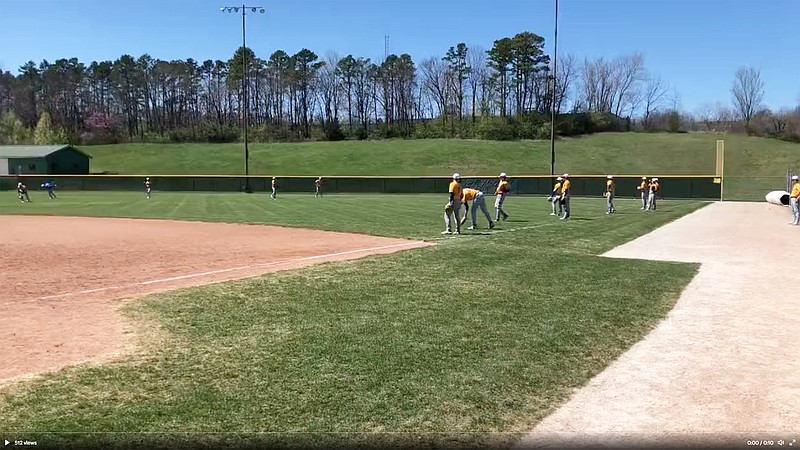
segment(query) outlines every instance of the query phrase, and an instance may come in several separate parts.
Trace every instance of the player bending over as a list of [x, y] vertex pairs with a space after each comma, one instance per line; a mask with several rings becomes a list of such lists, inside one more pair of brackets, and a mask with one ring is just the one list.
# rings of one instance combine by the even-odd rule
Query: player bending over
[[57, 198], [55, 194], [54, 193], [54, 189], [57, 185], [51, 180], [47, 181], [41, 185], [41, 187], [47, 190], [49, 199], [55, 199]]
[[18, 196], [19, 200], [24, 204], [27, 199], [27, 202], [31, 202], [26, 185], [21, 182], [18, 182], [17, 188]]
[[480, 190], [469, 188], [464, 188], [462, 194], [462, 201], [465, 208], [465, 216], [460, 221], [461, 226], [467, 221], [466, 212], [470, 211], [469, 203], [471, 200], [473, 204], [471, 216], [472, 220], [472, 225], [467, 229], [473, 230], [478, 228], [477, 223], [477, 210], [479, 207], [487, 219], [490, 229], [494, 228], [494, 223], [491, 218], [491, 216], [486, 206], [484, 195]]

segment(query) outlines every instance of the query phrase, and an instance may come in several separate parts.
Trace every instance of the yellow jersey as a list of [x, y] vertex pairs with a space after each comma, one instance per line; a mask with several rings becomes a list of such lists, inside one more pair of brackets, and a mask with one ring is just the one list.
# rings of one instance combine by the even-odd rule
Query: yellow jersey
[[800, 197], [800, 182], [795, 182], [792, 187], [791, 196], [792, 198], [796, 198]]
[[449, 193], [453, 194], [453, 201], [460, 201], [462, 196], [462, 187], [458, 181], [454, 180], [450, 183], [449, 188]]
[[651, 184], [650, 182], [650, 187], [651, 191], [656, 192], [658, 192], [660, 188], [660, 184], [657, 182], [652, 182]]
[[561, 193], [568, 193], [569, 189], [570, 189], [571, 183], [569, 180], [564, 180], [561, 187]]
[[463, 202], [465, 203], [469, 201], [472, 201], [475, 197], [480, 191], [476, 189], [470, 188], [464, 188], [462, 192], [463, 196]]
[[504, 195], [510, 190], [509, 183], [507, 180], [504, 180], [500, 181], [496, 189], [495, 195]]
[[606, 187], [606, 191], [612, 193], [614, 192], [614, 181], [612, 180], [607, 180]]
[[554, 185], [553, 189], [553, 193], [554, 195], [558, 195], [561, 193], [561, 189], [562, 183], [557, 181]]
[[648, 187], [648, 183], [645, 179], [643, 182], [642, 180], [639, 186], [639, 189], [643, 191], [645, 191]]

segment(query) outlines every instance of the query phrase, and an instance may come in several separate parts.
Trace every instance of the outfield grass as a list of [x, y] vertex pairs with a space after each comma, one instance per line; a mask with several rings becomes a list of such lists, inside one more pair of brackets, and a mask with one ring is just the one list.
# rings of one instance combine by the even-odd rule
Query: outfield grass
[[[596, 255], [702, 206], [698, 203], [662, 201], [658, 213], [639, 212], [637, 201], [619, 201], [617, 216], [605, 216], [603, 199], [574, 200], [574, 220], [566, 223], [548, 215], [548, 204], [540, 198], [510, 198], [506, 205], [512, 219], [497, 228], [518, 231], [468, 235], [439, 240], [442, 245], [356, 261], [327, 264], [240, 281], [155, 295], [127, 307], [125, 312], [140, 325], [145, 336], [154, 333], [145, 355], [100, 367], [71, 369], [5, 391], [0, 399], [0, 435], [19, 435], [52, 443], [162, 439], [182, 440], [180, 432], [227, 432], [231, 435], [190, 435], [184, 439], [209, 443], [249, 441], [323, 443], [354, 440], [410, 445], [451, 443], [460, 439], [478, 445], [504, 439], [503, 435], [468, 433], [526, 431], [639, 339], [664, 317], [696, 270], [689, 264], [600, 258]], [[140, 193], [64, 193], [59, 200], [18, 204], [11, 193], [0, 200], [0, 212], [11, 213], [136, 217], [284, 224], [418, 238], [440, 238], [442, 195], [331, 195], [323, 199], [291, 194], [272, 202], [266, 195], [165, 193], [146, 201]], [[147, 437], [120, 434], [47, 436], [40, 432], [89, 432], [155, 432]], [[357, 435], [290, 434], [296, 432], [353, 432]], [[278, 432], [243, 436], [246, 432]]]
[[[782, 178], [790, 166], [800, 172], [800, 145], [781, 141], [735, 135], [643, 133], [605, 133], [558, 140], [556, 148], [556, 173], [569, 172], [574, 174], [661, 175], [685, 174], [706, 175], [715, 173], [716, 139], [726, 140], [726, 199], [761, 200], [766, 192], [784, 187]], [[521, 141], [443, 140], [403, 140], [251, 144], [251, 173], [287, 175], [375, 175], [448, 176], [454, 172], [470, 175], [495, 175], [502, 171], [512, 174], [550, 174], [550, 141]], [[243, 174], [243, 146], [238, 144], [123, 144], [117, 145], [80, 147], [93, 156], [92, 172], [112, 171], [126, 174]]]

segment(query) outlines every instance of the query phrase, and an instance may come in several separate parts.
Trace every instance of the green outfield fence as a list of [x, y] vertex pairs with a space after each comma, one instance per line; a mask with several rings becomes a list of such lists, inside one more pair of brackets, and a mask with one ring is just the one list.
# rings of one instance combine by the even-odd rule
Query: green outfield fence
[[[387, 177], [323, 176], [323, 193], [446, 193], [450, 179], [446, 177]], [[145, 177], [141, 175], [23, 175], [22, 178], [29, 190], [36, 191], [45, 180], [52, 180], [58, 185], [57, 190], [84, 190], [93, 191], [102, 190], [125, 191], [143, 190]], [[234, 192], [244, 190], [246, 177], [238, 175], [149, 175], [154, 191], [179, 191]], [[720, 200], [721, 188], [720, 179], [710, 175], [650, 175], [659, 177], [662, 185], [661, 198]], [[555, 178], [548, 175], [530, 175], [509, 177], [513, 195], [549, 195]], [[606, 175], [570, 175], [573, 196], [601, 196], [605, 189]], [[300, 176], [276, 176], [279, 192], [286, 193], [313, 192], [316, 177]], [[635, 196], [641, 176], [615, 175], [617, 197]], [[497, 176], [462, 176], [462, 183], [467, 187], [476, 187], [489, 194], [493, 194], [497, 181]], [[266, 192], [270, 190], [271, 176], [249, 176], [249, 185], [254, 192]], [[0, 190], [16, 190], [17, 175], [0, 175]]]

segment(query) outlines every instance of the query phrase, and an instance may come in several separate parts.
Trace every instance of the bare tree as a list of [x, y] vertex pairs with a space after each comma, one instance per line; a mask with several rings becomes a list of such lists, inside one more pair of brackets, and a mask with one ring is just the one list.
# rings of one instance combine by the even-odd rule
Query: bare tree
[[639, 100], [638, 86], [644, 75], [644, 59], [641, 54], [637, 53], [632, 55], [618, 58], [610, 64], [614, 65], [611, 70], [615, 104], [614, 112], [617, 116], [621, 116], [624, 110], [629, 107], [635, 107]]
[[576, 59], [573, 55], [567, 55], [559, 59], [557, 67], [556, 82], [556, 113], [560, 113], [564, 104], [566, 99], [568, 99], [578, 71]]
[[662, 105], [668, 91], [668, 87], [661, 77], [656, 75], [648, 78], [644, 89], [643, 98], [643, 125], [645, 129], [649, 129], [650, 124], [649, 121], [651, 114], [656, 111]]
[[737, 70], [732, 89], [734, 105], [744, 120], [746, 128], [749, 130], [751, 120], [762, 103], [764, 95], [764, 84], [761, 79], [759, 70], [752, 67], [742, 67]]
[[486, 51], [482, 48], [472, 46], [468, 52], [468, 63], [471, 68], [468, 78], [468, 81], [471, 94], [471, 111], [473, 124], [476, 119], [476, 110], [478, 103], [478, 95], [481, 88], [486, 83], [489, 76], [486, 59]]
[[421, 82], [429, 96], [433, 99], [437, 109], [437, 113], [444, 119], [446, 114], [449, 98], [448, 97], [449, 90], [447, 84], [447, 71], [445, 63], [439, 58], [431, 57], [421, 62], [420, 69], [422, 76]]
[[334, 52], [328, 52], [326, 56], [325, 65], [322, 66], [317, 74], [317, 83], [322, 103], [323, 128], [328, 123], [338, 119], [339, 101], [341, 94], [341, 85], [337, 70], [337, 65], [341, 58]]

